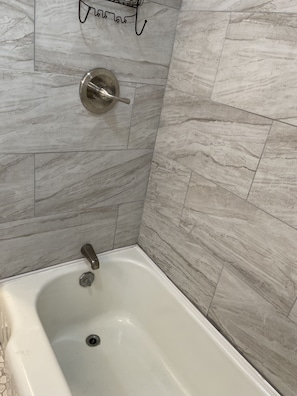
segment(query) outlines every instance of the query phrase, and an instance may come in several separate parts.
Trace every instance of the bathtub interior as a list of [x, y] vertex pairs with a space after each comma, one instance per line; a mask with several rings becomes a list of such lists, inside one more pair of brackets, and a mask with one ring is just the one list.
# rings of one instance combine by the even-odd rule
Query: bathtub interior
[[[176, 396], [204, 395], [215, 396], [252, 396], [277, 395], [249, 366], [170, 282], [154, 265], [139, 248], [136, 247], [100, 256], [101, 268], [95, 272], [95, 281], [91, 287], [83, 288], [77, 283], [82, 270], [78, 268], [47, 283], [38, 296], [36, 304], [38, 315], [73, 395], [97, 395], [99, 390], [103, 396], [167, 395]], [[93, 348], [86, 345], [85, 339], [90, 334], [98, 334], [101, 340], [100, 345]]]
[[[77, 285], [81, 271], [66, 275], [50, 283], [40, 294], [37, 301], [37, 311], [59, 363], [71, 390], [73, 396], [89, 395], [94, 396], [98, 394], [98, 389], [105, 396], [125, 395], [133, 396], [166, 395], [179, 396], [191, 394], [179, 380], [177, 374], [166, 360], [161, 350], [147, 328], [148, 322], [144, 315], [138, 315], [138, 311], [147, 309], [149, 304], [143, 305], [141, 301], [133, 305], [133, 293], [137, 293], [136, 298], [140, 291], [137, 286], [137, 282], [145, 269], [134, 264], [134, 275], [121, 270], [122, 265], [130, 265], [125, 262], [119, 264], [114, 262], [109, 266], [108, 271], [104, 271], [104, 263], [95, 275], [95, 281], [91, 288], [83, 288]], [[100, 345], [96, 347], [88, 347], [85, 341], [89, 334], [98, 334], [100, 338]]]

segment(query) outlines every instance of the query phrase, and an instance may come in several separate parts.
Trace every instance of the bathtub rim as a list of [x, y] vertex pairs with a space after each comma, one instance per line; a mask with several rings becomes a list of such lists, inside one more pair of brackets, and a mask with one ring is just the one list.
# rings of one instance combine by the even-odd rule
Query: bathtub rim
[[[131, 261], [149, 270], [155, 274], [166, 289], [172, 292], [181, 303], [187, 312], [204, 331], [208, 333], [215, 345], [223, 351], [245, 374], [252, 382], [256, 382], [264, 395], [271, 396], [282, 396], [278, 392], [253, 366], [220, 332], [182, 292], [177, 287], [155, 263], [142, 249], [138, 244], [126, 247], [116, 249], [98, 254], [99, 259], [103, 258], [112, 260], [114, 256], [120, 255], [122, 253], [131, 253], [133, 257], [126, 257], [123, 261]], [[15, 281], [45, 273], [49, 275], [47, 280], [41, 286], [38, 292], [34, 294], [34, 290], [31, 292], [35, 297], [34, 309], [40, 325], [41, 326], [43, 342], [45, 338], [48, 345], [47, 352], [51, 348], [53, 360], [57, 365], [61, 375], [59, 380], [65, 389], [63, 396], [72, 395], [66, 391], [65, 384], [69, 390], [68, 385], [57, 360], [41, 322], [37, 310], [37, 303], [39, 295], [45, 287], [46, 287], [56, 279], [62, 276], [72, 272], [80, 267], [80, 271], [89, 270], [89, 266], [83, 258], [82, 258], [21, 274], [15, 276], [0, 280], [0, 294], [4, 286], [13, 284]], [[13, 329], [12, 329], [8, 347], [10, 352], [7, 363], [9, 367], [12, 365], [11, 360], [13, 360], [12, 354], [17, 351], [16, 347], [17, 343], [16, 336]], [[20, 393], [20, 396], [31, 396], [36, 395], [33, 393]], [[18, 367], [18, 375], [23, 376], [22, 367]], [[143, 264], [139, 259], [145, 260]], [[65, 271], [61, 274], [59, 269]]]

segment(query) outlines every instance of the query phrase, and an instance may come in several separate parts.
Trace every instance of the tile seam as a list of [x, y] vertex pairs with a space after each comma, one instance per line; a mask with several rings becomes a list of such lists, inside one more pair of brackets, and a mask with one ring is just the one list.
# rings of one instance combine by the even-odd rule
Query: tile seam
[[210, 96], [210, 100], [212, 100], [213, 93], [215, 88], [216, 82], [220, 68], [221, 63], [222, 61], [222, 57], [226, 42], [228, 32], [231, 20], [231, 12], [229, 12], [229, 18], [225, 33], [225, 34], [222, 46], [219, 57], [219, 61], [217, 67], [216, 73], [214, 77], [213, 84]]
[[252, 188], [256, 177], [256, 175], [260, 166], [260, 164], [262, 160], [264, 152], [266, 148], [269, 137], [271, 133], [271, 131], [273, 127], [273, 121], [269, 130], [263, 147], [261, 155], [260, 155], [257, 167], [254, 173], [254, 174], [249, 190], [246, 199], [246, 201], [250, 202], [249, 199]]

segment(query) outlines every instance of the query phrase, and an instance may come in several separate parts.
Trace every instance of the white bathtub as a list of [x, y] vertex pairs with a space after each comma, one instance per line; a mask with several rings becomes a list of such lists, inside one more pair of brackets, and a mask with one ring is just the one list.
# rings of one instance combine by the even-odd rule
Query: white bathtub
[[[79, 276], [90, 269], [84, 260], [79, 260], [5, 281], [0, 284], [0, 292], [2, 331], [1, 340], [4, 345], [6, 358], [17, 393], [21, 396], [203, 396], [272, 396], [279, 395], [233, 348], [174, 286], [145, 254], [137, 246], [100, 255], [101, 268], [95, 272], [95, 281], [91, 287], [84, 288], [79, 285]], [[84, 339], [91, 334], [98, 334], [102, 343], [95, 347], [88, 347]]]

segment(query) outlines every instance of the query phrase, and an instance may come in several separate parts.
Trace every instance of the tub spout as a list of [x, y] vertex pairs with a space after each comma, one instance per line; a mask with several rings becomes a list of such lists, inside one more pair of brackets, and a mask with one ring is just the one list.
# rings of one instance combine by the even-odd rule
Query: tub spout
[[88, 260], [91, 265], [91, 268], [94, 270], [99, 269], [100, 265], [99, 260], [97, 257], [95, 252], [94, 249], [91, 244], [86, 244], [81, 248], [81, 252], [84, 257]]

